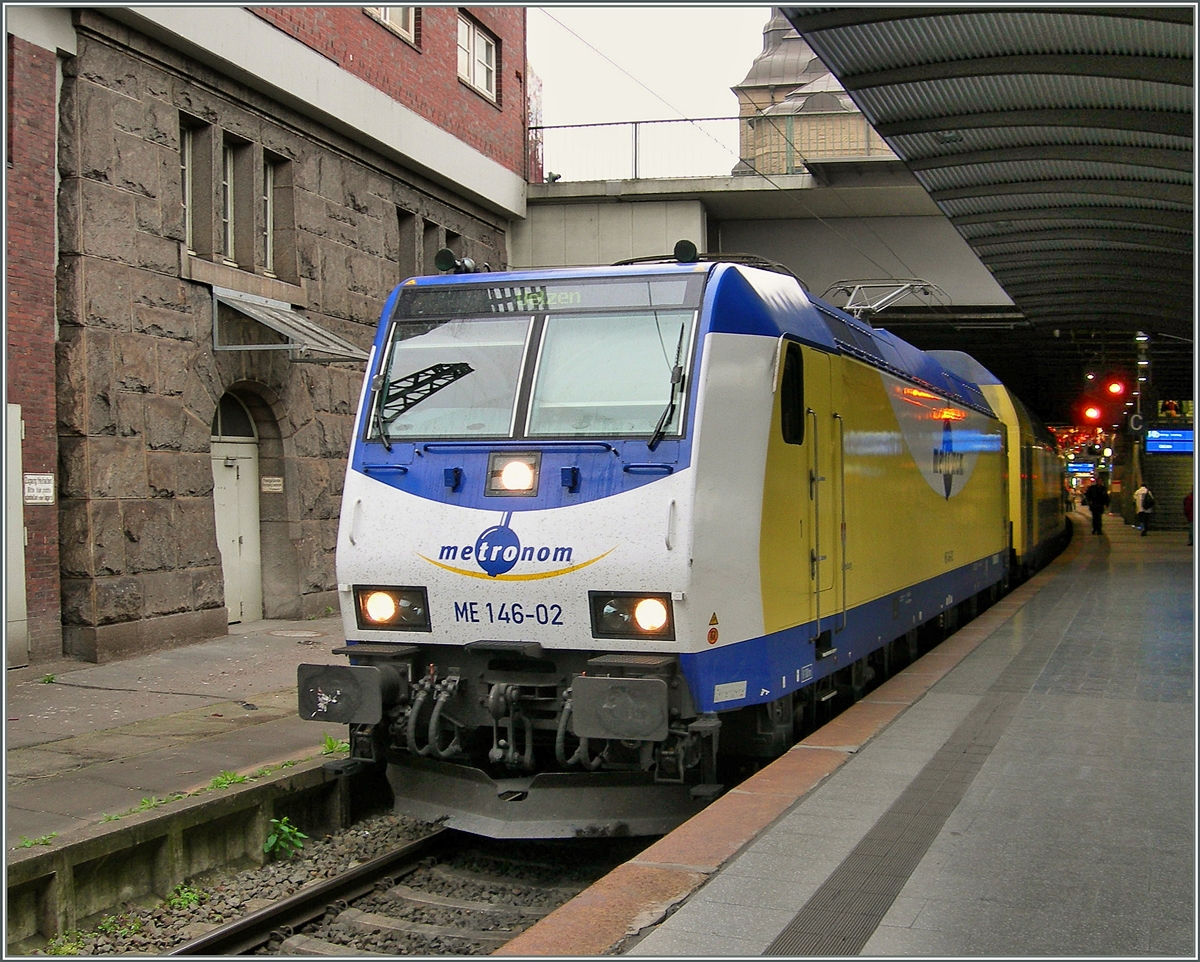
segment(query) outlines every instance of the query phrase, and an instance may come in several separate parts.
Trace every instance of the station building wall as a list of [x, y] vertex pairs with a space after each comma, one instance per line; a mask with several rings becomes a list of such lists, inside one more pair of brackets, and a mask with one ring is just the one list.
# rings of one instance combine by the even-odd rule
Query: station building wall
[[[432, 255], [442, 245], [498, 268], [507, 264], [507, 235], [524, 147], [523, 92], [497, 106], [473, 94], [481, 131], [492, 123], [498, 162], [455, 139], [446, 166], [485, 172], [462, 190], [382, 145], [246, 79], [123, 21], [116, 10], [75, 8], [70, 12], [75, 50], [59, 53], [57, 251], [54, 239], [54, 154], [46, 158], [45, 133], [32, 124], [12, 144], [31, 151], [28, 214], [10, 215], [10, 272], [41, 269], [14, 289], [29, 292], [25, 322], [9, 326], [9, 399], [49, 413], [25, 451], [26, 469], [56, 473], [56, 503], [38, 532], [47, 541], [44, 583], [37, 580], [39, 554], [27, 548], [28, 596], [44, 589], [51, 600], [37, 609], [46, 626], [32, 661], [65, 655], [101, 662], [225, 634], [228, 622], [213, 503], [212, 425], [222, 396], [234, 395], [253, 418], [261, 474], [283, 482], [259, 494], [263, 618], [297, 619], [326, 613], [337, 606], [334, 550], [345, 461], [365, 365], [287, 351], [214, 351], [214, 288], [281, 303], [366, 352], [391, 288], [410, 275], [433, 272]], [[53, 118], [55, 53], [29, 50], [10, 33], [10, 90], [34, 117]], [[228, 147], [236, 218], [231, 244], [224, 242], [222, 174]], [[505, 53], [524, 69], [523, 11], [518, 34]], [[191, 204], [184, 205], [186, 140], [190, 141]], [[210, 8], [206, 16], [250, 16], [240, 8]], [[387, 30], [355, 7], [367, 29]], [[498, 201], [481, 199], [498, 179]], [[264, 192], [269, 166], [275, 189]], [[267, 269], [268, 239], [275, 262]]]
[[56, 105], [59, 79], [58, 42], [74, 47], [66, 16], [47, 22], [25, 18], [21, 34], [7, 33], [7, 101], [6, 277], [8, 297], [5, 306], [6, 344], [6, 401], [21, 408], [20, 473], [14, 488], [22, 492], [19, 510], [11, 511], [6, 523], [20, 523], [24, 529], [12, 543], [23, 544], [25, 636], [21, 651], [9, 651], [9, 666], [57, 657], [61, 649], [58, 511], [57, 498], [47, 502], [43, 496], [25, 504], [24, 476], [56, 476], [58, 451], [55, 421], [55, 277]]
[[706, 212], [700, 200], [612, 202], [558, 204], [548, 203], [529, 206], [526, 219], [514, 225], [511, 235], [511, 255], [514, 266], [529, 267], [607, 265], [627, 258], [670, 254], [679, 239], [691, 239], [702, 252], [708, 248]]

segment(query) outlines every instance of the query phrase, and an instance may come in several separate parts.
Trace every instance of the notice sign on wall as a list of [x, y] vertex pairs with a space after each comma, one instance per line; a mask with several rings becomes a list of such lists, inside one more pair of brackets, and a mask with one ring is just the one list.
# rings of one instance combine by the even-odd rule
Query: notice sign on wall
[[260, 490], [264, 493], [281, 493], [283, 490], [283, 477], [277, 476], [262, 476], [260, 480]]
[[51, 504], [55, 503], [54, 482], [54, 474], [35, 474], [25, 473], [24, 478], [24, 504]]

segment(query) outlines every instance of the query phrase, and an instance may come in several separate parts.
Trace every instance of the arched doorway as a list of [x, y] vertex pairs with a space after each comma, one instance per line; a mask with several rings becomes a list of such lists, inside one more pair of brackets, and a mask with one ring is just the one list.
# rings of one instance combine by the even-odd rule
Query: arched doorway
[[262, 572], [260, 538], [258, 439], [253, 420], [245, 406], [236, 396], [226, 392], [220, 400], [212, 422], [211, 459], [214, 483], [213, 498], [217, 538], [222, 560], [225, 596], [229, 624], [262, 620]]

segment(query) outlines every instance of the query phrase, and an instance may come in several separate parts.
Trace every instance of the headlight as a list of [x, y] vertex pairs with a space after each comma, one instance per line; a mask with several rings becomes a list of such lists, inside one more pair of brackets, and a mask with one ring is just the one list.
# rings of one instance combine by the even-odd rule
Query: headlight
[[426, 591], [425, 587], [393, 587], [355, 586], [354, 592], [356, 603], [357, 624], [360, 629], [423, 631], [431, 631]]
[[649, 638], [674, 640], [673, 611], [669, 594], [629, 592], [588, 592], [593, 636], [599, 638]]
[[485, 491], [485, 496], [516, 497], [532, 497], [537, 495], [540, 467], [540, 452], [491, 452], [489, 456], [488, 473]]

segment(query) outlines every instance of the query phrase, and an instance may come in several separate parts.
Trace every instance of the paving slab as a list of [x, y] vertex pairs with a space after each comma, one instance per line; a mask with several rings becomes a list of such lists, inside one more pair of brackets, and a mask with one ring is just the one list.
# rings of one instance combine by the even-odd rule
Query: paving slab
[[198, 640], [193, 645], [97, 666], [72, 661], [9, 671], [5, 678], [5, 842], [9, 850], [21, 840], [87, 828], [137, 806], [145, 796], [161, 798], [202, 788], [224, 770], [245, 774], [267, 766], [320, 754], [325, 733], [344, 739], [344, 726], [320, 726], [300, 719], [296, 711], [296, 669], [302, 663], [341, 663], [331, 650], [344, 644], [340, 617], [307, 621], [267, 621], [230, 626], [230, 636]]

